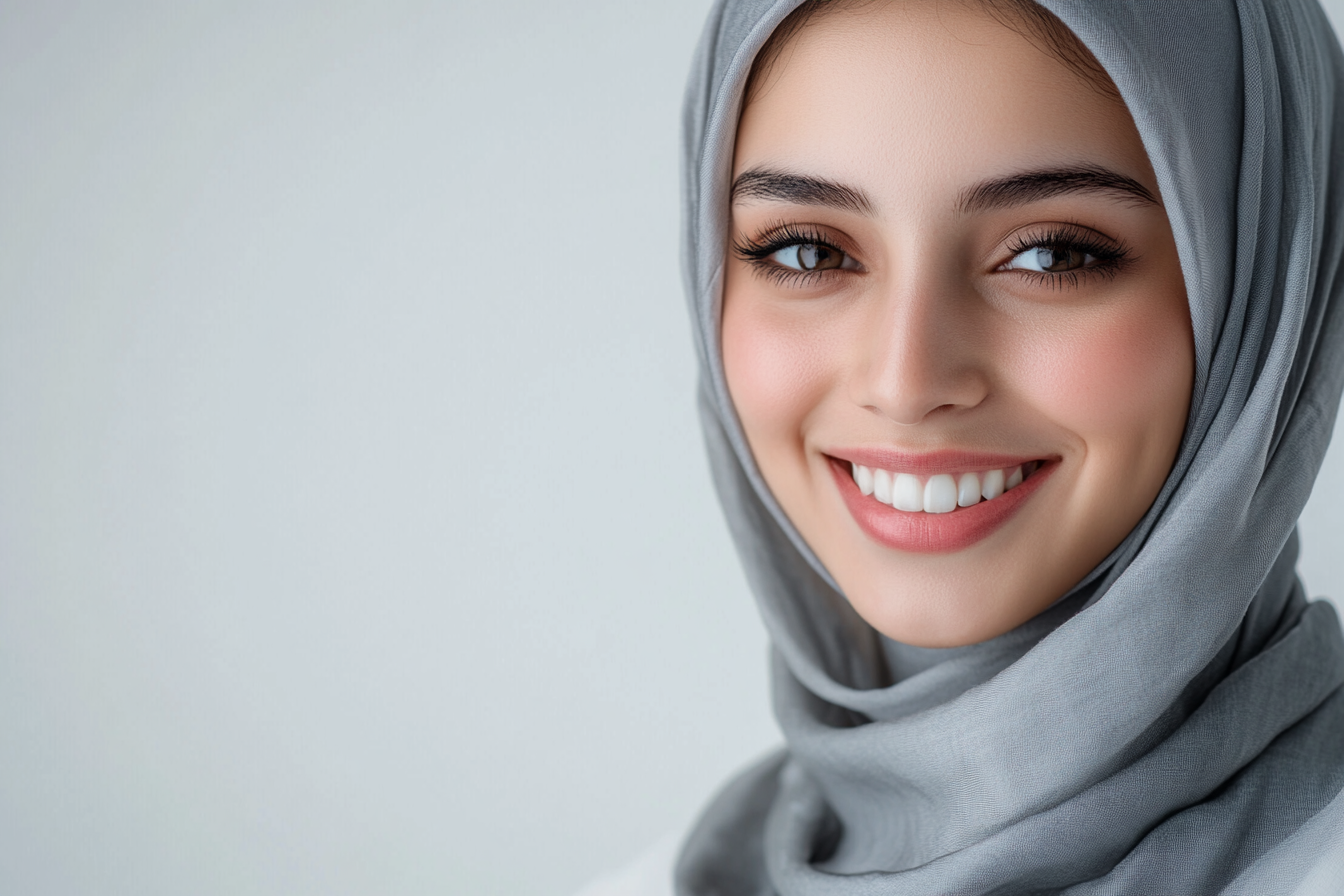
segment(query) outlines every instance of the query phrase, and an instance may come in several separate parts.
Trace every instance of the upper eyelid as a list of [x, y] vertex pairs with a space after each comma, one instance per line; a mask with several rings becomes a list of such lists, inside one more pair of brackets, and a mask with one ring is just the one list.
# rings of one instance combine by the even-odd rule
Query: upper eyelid
[[1010, 245], [1015, 244], [1027, 247], [1033, 245], [1049, 243], [1053, 240], [1063, 243], [1076, 242], [1101, 243], [1110, 246], [1121, 247], [1125, 245], [1124, 241], [1112, 236], [1101, 230], [1075, 221], [1046, 221], [1015, 227], [997, 241], [999, 245]]
[[832, 228], [820, 224], [785, 221], [771, 224], [756, 230], [754, 235], [740, 229], [731, 244], [732, 251], [740, 255], [743, 249], [770, 254], [788, 246], [811, 243], [827, 246], [838, 250], [857, 261], [860, 254], [853, 249], [852, 241], [842, 234], [836, 234]]
[[[859, 254], [854, 247], [854, 240], [842, 231], [824, 223], [795, 221], [776, 221], [757, 228], [734, 227], [739, 237], [733, 243], [745, 241], [761, 244], [774, 241], [786, 231], [793, 230], [798, 237], [794, 242], [812, 241], [833, 245], [851, 254]], [[1044, 239], [1064, 233], [1070, 235], [1093, 237], [1097, 241], [1120, 246], [1123, 241], [1095, 227], [1077, 221], [1065, 220], [1052, 220], [1016, 225], [1003, 232], [994, 242], [999, 246], [1010, 242], [1025, 232], [1031, 233], [1033, 239]]]
[[1048, 222], [1016, 228], [997, 242], [998, 252], [1012, 256], [1033, 247], [1046, 246], [1079, 246], [1129, 255], [1131, 248], [1126, 241], [1091, 227], [1073, 222]]

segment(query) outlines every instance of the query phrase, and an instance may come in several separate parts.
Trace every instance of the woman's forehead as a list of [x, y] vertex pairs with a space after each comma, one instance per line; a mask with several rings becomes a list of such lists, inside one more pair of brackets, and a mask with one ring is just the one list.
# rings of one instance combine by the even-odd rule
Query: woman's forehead
[[736, 139], [734, 178], [759, 167], [802, 172], [863, 188], [878, 208], [934, 202], [942, 206], [973, 183], [1026, 170], [1095, 167], [1115, 171], [1157, 191], [1138, 133], [1123, 103], [1100, 93], [1086, 77], [974, 4], [873, 4], [820, 16], [792, 35], [743, 111]]

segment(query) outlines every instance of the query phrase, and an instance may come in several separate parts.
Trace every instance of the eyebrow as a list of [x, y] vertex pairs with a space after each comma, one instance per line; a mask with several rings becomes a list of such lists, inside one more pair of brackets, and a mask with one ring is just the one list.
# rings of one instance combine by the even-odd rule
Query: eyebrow
[[829, 207], [871, 216], [874, 212], [872, 203], [863, 191], [833, 181], [810, 176], [758, 168], [749, 170], [738, 176], [732, 186], [730, 203], [735, 204], [744, 199], [757, 199], [801, 205]]
[[1105, 168], [1086, 166], [1081, 167], [1030, 171], [985, 181], [963, 192], [958, 205], [960, 212], [965, 213], [1023, 205], [1060, 195], [1074, 193], [1111, 193], [1135, 203], [1161, 205], [1160, 201], [1145, 187], [1136, 180]]
[[[985, 181], [963, 191], [958, 203], [959, 212], [966, 213], [1023, 205], [1053, 197], [1073, 193], [1109, 193], [1138, 204], [1162, 204], [1146, 187], [1134, 179], [1102, 167], [1081, 166], [1077, 167], [1029, 171]], [[822, 178], [766, 169], [757, 168], [743, 172], [733, 183], [730, 201], [733, 205], [747, 198], [801, 205], [829, 207], [870, 216], [874, 214], [874, 205], [862, 190]]]

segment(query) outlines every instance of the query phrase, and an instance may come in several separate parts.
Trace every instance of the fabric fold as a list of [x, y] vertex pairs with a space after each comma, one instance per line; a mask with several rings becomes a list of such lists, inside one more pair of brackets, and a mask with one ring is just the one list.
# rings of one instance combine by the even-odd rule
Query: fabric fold
[[1151, 509], [1119, 547], [1059, 603], [1012, 633], [968, 648], [928, 652], [887, 641], [860, 619], [775, 501], [757, 469], [729, 398], [718, 346], [733, 141], [745, 82], [756, 52], [798, 0], [719, 0], [709, 18], [687, 89], [684, 123], [684, 274], [700, 362], [701, 414], [716, 487], [772, 644], [773, 698], [788, 750], [750, 769], [711, 804], [684, 849], [677, 873], [679, 893], [836, 894], [1212, 893], [1266, 879], [1270, 862], [1282, 880], [1301, 879], [1320, 858], [1329, 812], [1344, 832], [1344, 638], [1332, 607], [1307, 601], [1296, 575], [1296, 523], [1326, 451], [1344, 378], [1341, 259], [1344, 255], [1344, 61], [1330, 25], [1315, 0], [1039, 0], [1091, 49], [1125, 99], [1151, 161], [1180, 255], [1195, 339], [1195, 383], [1186, 431], [1176, 463]]

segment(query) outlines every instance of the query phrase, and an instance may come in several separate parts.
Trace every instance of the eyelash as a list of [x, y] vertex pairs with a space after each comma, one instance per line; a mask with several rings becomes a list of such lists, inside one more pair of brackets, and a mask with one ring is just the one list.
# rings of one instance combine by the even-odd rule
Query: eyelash
[[[1077, 251], [1097, 259], [1094, 264], [1079, 270], [1057, 273], [1011, 269], [1007, 270], [1031, 279], [1039, 285], [1060, 289], [1077, 287], [1086, 277], [1099, 276], [1112, 279], [1133, 259], [1130, 249], [1120, 242], [1107, 240], [1095, 232], [1078, 225], [1064, 224], [1053, 226], [1045, 231], [1019, 236], [1008, 246], [1009, 260], [1033, 248]], [[800, 244], [817, 245], [848, 255], [841, 247], [815, 230], [792, 224], [783, 224], [768, 230], [755, 240], [742, 234], [733, 244], [734, 253], [766, 277], [782, 285], [804, 286], [833, 271], [828, 270], [812, 271], [796, 271], [771, 261], [771, 256], [783, 249]]]
[[1038, 284], [1059, 289], [1077, 287], [1084, 278], [1095, 276], [1113, 278], [1133, 259], [1130, 249], [1120, 242], [1106, 239], [1090, 229], [1077, 225], [1064, 224], [1051, 226], [1046, 231], [1020, 235], [1006, 248], [1010, 261], [1022, 253], [1034, 248], [1043, 248], [1053, 250], [1070, 250], [1089, 255], [1096, 259], [1095, 263], [1079, 270], [1056, 273], [1011, 269], [1006, 271], [1026, 276]]
[[733, 244], [733, 252], [764, 276], [783, 285], [804, 286], [823, 276], [838, 271], [830, 270], [800, 271], [785, 267], [769, 259], [777, 252], [794, 245], [816, 245], [849, 256], [848, 252], [816, 231], [792, 224], [783, 224], [770, 229], [754, 240], [742, 234]]

